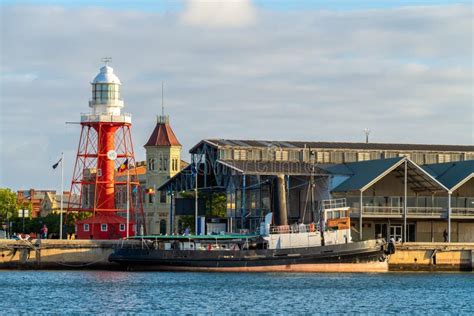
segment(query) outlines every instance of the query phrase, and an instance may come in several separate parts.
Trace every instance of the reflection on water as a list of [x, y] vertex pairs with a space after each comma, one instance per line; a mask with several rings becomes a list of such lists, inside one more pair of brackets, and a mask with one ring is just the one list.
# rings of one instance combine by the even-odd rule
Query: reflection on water
[[310, 313], [414, 313], [474, 313], [474, 273], [444, 274], [291, 274], [279, 274], [275, 273], [261, 274], [130, 272], [52, 271], [1, 271], [0, 313], [43, 313], [47, 312], [68, 313], [155, 313], [159, 312], [178, 313]]

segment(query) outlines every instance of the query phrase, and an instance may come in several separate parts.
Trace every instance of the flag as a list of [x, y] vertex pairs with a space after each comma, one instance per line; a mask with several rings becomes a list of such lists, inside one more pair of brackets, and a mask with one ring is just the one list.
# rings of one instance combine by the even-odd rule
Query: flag
[[128, 159], [127, 159], [118, 167], [117, 171], [121, 172], [126, 170], [128, 167]]
[[58, 160], [59, 161], [52, 165], [53, 170], [54, 169], [56, 169], [61, 162], [62, 160], [62, 158], [61, 158]]

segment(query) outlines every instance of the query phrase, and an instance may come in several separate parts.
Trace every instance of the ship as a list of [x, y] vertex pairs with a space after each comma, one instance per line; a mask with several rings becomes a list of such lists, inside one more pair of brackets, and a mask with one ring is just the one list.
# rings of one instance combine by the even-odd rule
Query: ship
[[396, 250], [393, 244], [382, 239], [375, 239], [359, 241], [352, 241], [349, 208], [345, 206], [339, 206], [323, 209], [317, 223], [285, 225], [272, 225], [273, 213], [268, 213], [261, 224], [259, 232], [251, 234], [177, 235], [138, 236], [130, 238], [141, 242], [120, 242], [109, 257], [109, 261], [117, 263], [128, 270], [181, 271], [228, 272], [381, 272], [388, 271], [388, 257]]

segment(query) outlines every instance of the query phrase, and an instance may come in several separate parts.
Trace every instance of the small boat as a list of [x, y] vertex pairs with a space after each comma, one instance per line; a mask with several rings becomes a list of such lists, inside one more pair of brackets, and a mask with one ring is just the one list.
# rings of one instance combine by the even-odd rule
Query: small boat
[[109, 261], [117, 263], [130, 270], [183, 271], [232, 272], [377, 272], [388, 271], [387, 257], [394, 252], [394, 246], [381, 239], [353, 242], [351, 236], [349, 208], [325, 209], [318, 225], [313, 223], [307, 224], [271, 226], [272, 213], [267, 214], [258, 234], [189, 235], [157, 236], [141, 236], [130, 238], [140, 240], [140, 243], [120, 243], [110, 256]]

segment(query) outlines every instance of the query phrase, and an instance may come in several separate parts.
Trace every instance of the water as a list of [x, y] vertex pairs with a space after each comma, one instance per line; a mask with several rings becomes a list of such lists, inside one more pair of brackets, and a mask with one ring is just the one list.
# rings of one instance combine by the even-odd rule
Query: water
[[23, 313], [42, 313], [51, 312], [59, 314], [70, 313], [80, 314], [87, 313], [156, 313], [179, 314], [212, 313], [216, 314], [231, 313], [301, 314], [308, 313], [406, 313], [441, 314], [452, 313], [474, 314], [474, 273], [430, 274], [424, 273], [350, 274], [290, 274], [178, 273], [144, 272], [46, 271], [0, 271], [0, 314]]

